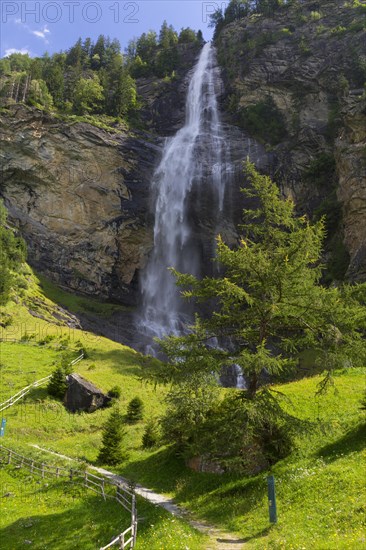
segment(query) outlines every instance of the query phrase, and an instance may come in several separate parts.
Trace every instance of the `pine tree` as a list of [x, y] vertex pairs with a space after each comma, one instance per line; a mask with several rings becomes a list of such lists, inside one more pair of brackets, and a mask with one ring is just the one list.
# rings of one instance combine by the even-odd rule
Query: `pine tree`
[[[162, 350], [169, 360], [167, 364], [157, 365], [151, 375], [158, 381], [173, 383], [178, 389], [196, 381], [196, 375], [220, 373], [223, 366], [236, 364], [241, 367], [247, 383], [247, 389], [241, 393], [243, 403], [239, 436], [245, 432], [259, 435], [264, 449], [270, 450], [272, 461], [290, 448], [287, 436], [295, 421], [283, 412], [278, 394], [271, 391], [272, 380], [286, 372], [291, 373], [297, 368], [301, 351], [311, 349], [325, 372], [323, 388], [327, 386], [331, 371], [336, 367], [361, 366], [366, 362], [365, 334], [366, 330], [365, 285], [328, 288], [322, 285], [323, 268], [320, 261], [324, 236], [324, 219], [312, 225], [305, 217], [296, 217], [293, 201], [281, 199], [279, 190], [269, 177], [258, 174], [249, 161], [246, 165], [247, 186], [243, 191], [252, 206], [244, 211], [241, 240], [238, 247], [232, 250], [218, 236], [217, 247], [217, 259], [222, 277], [209, 277], [199, 280], [195, 276], [174, 272], [184, 297], [206, 303], [205, 316], [196, 315], [195, 323], [184, 336], [168, 336], [160, 342]], [[227, 419], [222, 423], [229, 436], [231, 428]], [[230, 405], [230, 417], [235, 409], [235, 399]], [[190, 431], [190, 442], [195, 434]]]
[[158, 444], [160, 437], [158, 424], [155, 419], [151, 419], [147, 422], [142, 438], [142, 449], [149, 449], [154, 447]]
[[122, 448], [122, 445], [125, 434], [123, 423], [123, 418], [118, 408], [112, 409], [112, 411], [103, 428], [102, 445], [98, 457], [98, 461], [103, 464], [114, 465], [118, 464], [127, 458], [127, 452]]
[[[271, 376], [296, 367], [300, 351], [307, 349], [315, 350], [321, 363], [327, 370], [347, 364], [352, 360], [361, 365], [365, 358], [366, 351], [363, 340], [365, 327], [365, 312], [353, 287], [327, 288], [321, 285], [322, 273], [321, 256], [324, 237], [324, 219], [312, 225], [305, 217], [296, 217], [292, 200], [283, 200], [277, 187], [269, 177], [258, 174], [252, 164], [246, 163], [246, 173], [249, 185], [243, 192], [256, 207], [244, 211], [244, 221], [239, 248], [232, 250], [218, 237], [217, 261], [224, 271], [224, 277], [199, 280], [194, 276], [176, 273], [178, 285], [184, 287], [183, 296], [205, 302], [216, 301], [217, 306], [210, 316], [204, 319], [198, 315], [191, 334], [181, 337], [169, 337], [162, 342], [162, 348], [169, 356], [174, 367], [172, 377], [189, 376], [190, 370], [211, 372], [220, 370], [222, 365], [235, 363], [241, 366], [248, 383], [248, 397], [253, 398], [258, 390], [260, 375], [264, 369]], [[223, 342], [230, 340], [230, 350], [216, 349], [207, 345], [214, 337]], [[364, 286], [358, 288], [358, 295]]]
[[126, 415], [128, 422], [133, 423], [137, 422], [143, 418], [143, 407], [144, 409], [143, 403], [140, 397], [134, 397], [129, 403], [127, 409], [127, 415]]
[[52, 374], [49, 382], [47, 388], [49, 395], [61, 400], [64, 398], [67, 388], [66, 376], [64, 368], [62, 366], [58, 366]]

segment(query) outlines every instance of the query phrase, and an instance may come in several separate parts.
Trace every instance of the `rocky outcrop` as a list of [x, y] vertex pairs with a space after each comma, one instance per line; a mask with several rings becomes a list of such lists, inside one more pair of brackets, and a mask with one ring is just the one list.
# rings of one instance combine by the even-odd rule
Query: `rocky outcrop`
[[[353, 278], [364, 278], [366, 226], [362, 221], [365, 215], [364, 129], [366, 125], [366, 111], [364, 95], [364, 83], [366, 79], [366, 36], [364, 14], [350, 3], [337, 0], [321, 2], [307, 1], [284, 7], [268, 17], [255, 15], [237, 20], [224, 27], [217, 39], [219, 61], [224, 70], [227, 95], [224, 105], [231, 114], [228, 119], [261, 142], [273, 154], [272, 174], [282, 187], [285, 194], [294, 198], [300, 212], [312, 214], [317, 210], [328, 213], [334, 218], [337, 207], [335, 199], [337, 191], [343, 208], [344, 220], [339, 216], [338, 225], [329, 228], [328, 242], [344, 240], [351, 259], [348, 275]], [[334, 212], [328, 212], [332, 201]], [[271, 132], [265, 127], [271, 123]]]
[[86, 123], [66, 123], [36, 110], [14, 105], [1, 119], [2, 180], [0, 189], [12, 221], [16, 224], [28, 243], [29, 263], [58, 283], [78, 292], [120, 300], [126, 303], [135, 303], [136, 273], [144, 264], [152, 244], [151, 223], [148, 219], [149, 184], [156, 160], [160, 153], [159, 141], [150, 142], [148, 133], [133, 134], [121, 131], [111, 133]]
[[172, 77], [168, 77], [159, 79], [155, 76], [137, 79], [137, 89], [141, 105], [141, 109], [139, 115], [146, 128], [160, 136], [169, 136], [173, 135], [183, 126], [185, 117], [185, 103], [187, 90], [189, 83], [190, 73], [197, 59], [200, 49], [199, 44], [187, 43], [178, 45], [178, 53], [180, 61], [179, 68]]
[[68, 385], [64, 400], [65, 407], [71, 412], [93, 412], [98, 409], [106, 407], [111, 403], [111, 398], [103, 393], [100, 389], [95, 386], [90, 382], [79, 375], [75, 373], [68, 375], [67, 380]]
[[336, 143], [336, 156], [339, 178], [338, 196], [343, 206], [343, 211], [345, 242], [352, 258], [348, 269], [348, 277], [352, 280], [366, 280], [366, 147], [366, 123], [365, 119], [366, 107], [366, 102], [361, 102], [357, 96], [350, 96], [344, 118], [344, 126]]

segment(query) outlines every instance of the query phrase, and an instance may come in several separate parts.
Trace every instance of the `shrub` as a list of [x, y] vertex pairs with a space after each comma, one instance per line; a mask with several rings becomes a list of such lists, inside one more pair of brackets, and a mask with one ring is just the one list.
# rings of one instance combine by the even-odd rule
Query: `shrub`
[[129, 403], [127, 409], [127, 413], [126, 417], [128, 421], [128, 422], [133, 423], [137, 422], [143, 418], [143, 408], [144, 408], [142, 400], [138, 397], [134, 397]]
[[251, 105], [243, 109], [239, 113], [239, 120], [240, 126], [244, 128], [247, 132], [261, 141], [276, 145], [286, 136], [286, 127], [284, 118], [282, 114], [278, 109], [272, 97], [268, 96], [265, 100], [261, 101], [254, 105]]
[[85, 347], [84, 346], [80, 346], [79, 351], [78, 349], [78, 354], [79, 356], [82, 352], [83, 354], [83, 358], [85, 359], [89, 357], [89, 355]]
[[157, 421], [151, 418], [146, 425], [142, 438], [142, 449], [149, 449], [155, 447], [158, 443], [160, 439], [159, 427]]
[[346, 31], [347, 33], [347, 28], [343, 26], [339, 25], [338, 26], [331, 29], [331, 34], [336, 35], [340, 35], [345, 33]]
[[30, 334], [26, 332], [21, 336], [20, 341], [25, 342], [27, 342], [35, 338], [35, 334]]
[[336, 164], [335, 159], [333, 154], [322, 152], [316, 158], [311, 161], [306, 170], [305, 174], [305, 178], [309, 181], [313, 182], [320, 187], [326, 187], [333, 184], [335, 179], [336, 171]]
[[116, 385], [117, 386], [113, 386], [108, 392], [108, 396], [115, 399], [119, 399], [122, 393], [122, 391], [120, 387]]
[[55, 335], [46, 335], [45, 337], [38, 341], [38, 344], [41, 346], [45, 345], [53, 341], [56, 337]]
[[322, 18], [322, 14], [318, 11], [311, 11], [310, 15], [310, 19], [314, 21], [317, 21], [321, 19]]
[[114, 465], [118, 464], [127, 458], [127, 452], [122, 447], [122, 443], [126, 432], [123, 425], [123, 418], [118, 408], [112, 409], [112, 411], [103, 428], [102, 445], [98, 455], [98, 461], [103, 464]]

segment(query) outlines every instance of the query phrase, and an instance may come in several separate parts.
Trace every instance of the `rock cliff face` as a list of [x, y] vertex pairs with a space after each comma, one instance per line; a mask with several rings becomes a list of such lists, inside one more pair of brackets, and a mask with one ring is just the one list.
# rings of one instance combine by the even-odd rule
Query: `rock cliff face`
[[[333, 223], [329, 228], [328, 244], [332, 255], [343, 254], [341, 244], [343, 239], [350, 257], [348, 273], [350, 278], [364, 278], [366, 267], [365, 248], [366, 244], [365, 145], [366, 107], [364, 84], [366, 80], [366, 46], [365, 13], [343, 1], [338, 0], [330, 2], [302, 2], [274, 13], [271, 18], [255, 15], [237, 20], [224, 27], [217, 39], [219, 60], [224, 69], [227, 96], [225, 104], [233, 120], [245, 131], [260, 140], [273, 154], [272, 174], [283, 187], [284, 192], [294, 198], [300, 211], [326, 213], [330, 219], [338, 218], [338, 224]], [[335, 278], [344, 274], [335, 272]], [[337, 205], [337, 195], [342, 207]]]
[[[27, 241], [31, 265], [62, 286], [74, 291], [119, 301], [127, 305], [135, 305], [139, 302], [138, 273], [145, 265], [153, 244], [153, 215], [150, 202], [150, 186], [153, 173], [161, 155], [164, 136], [172, 135], [184, 122], [186, 93], [190, 77], [189, 69], [171, 82], [142, 78], [139, 82], [139, 92], [142, 103], [141, 118], [150, 131], [126, 131], [117, 127], [115, 132], [106, 131], [86, 123], [64, 121], [40, 111], [19, 105], [8, 106], [1, 114], [2, 179], [0, 193], [4, 199], [12, 221]], [[226, 195], [226, 217], [221, 220], [220, 228], [213, 224], [212, 205], [200, 203], [203, 208], [197, 209], [195, 197], [191, 199], [192, 218], [197, 229], [195, 237], [202, 245], [202, 262], [211, 265], [206, 259], [212, 255], [213, 235], [220, 231], [229, 242], [236, 242], [235, 221], [239, 221], [243, 205], [240, 192], [241, 162], [250, 152], [251, 147], [257, 151], [259, 165], [267, 169], [271, 158], [260, 144], [247, 138], [239, 128], [226, 123], [225, 128], [230, 143], [233, 178]], [[192, 70], [197, 56], [197, 50], [187, 48], [187, 67]], [[224, 91], [218, 74], [217, 80], [218, 92], [222, 95]]]
[[351, 280], [366, 280], [366, 115], [366, 106], [356, 97], [350, 96], [344, 118], [344, 125], [336, 142], [336, 155], [339, 177], [338, 197], [343, 206], [344, 232], [346, 246], [350, 253], [351, 259], [347, 274]]
[[148, 142], [149, 136], [144, 134], [110, 133], [85, 123], [67, 124], [35, 110], [14, 105], [6, 116], [2, 116], [2, 176], [1, 191], [12, 220], [16, 223], [28, 243], [30, 263], [58, 283], [79, 292], [122, 300], [127, 304], [135, 301], [135, 274], [144, 264], [152, 242], [151, 230], [147, 218], [149, 182], [160, 149], [158, 139], [154, 143]]

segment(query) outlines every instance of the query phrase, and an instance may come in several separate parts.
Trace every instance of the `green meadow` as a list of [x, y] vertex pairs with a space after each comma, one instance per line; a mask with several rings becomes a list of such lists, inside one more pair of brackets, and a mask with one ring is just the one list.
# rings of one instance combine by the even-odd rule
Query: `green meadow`
[[[129, 401], [137, 395], [144, 401], [144, 419], [137, 424], [127, 425], [126, 446], [130, 457], [113, 471], [159, 492], [172, 496], [196, 517], [240, 536], [249, 549], [359, 549], [365, 546], [365, 447], [366, 421], [360, 404], [365, 386], [365, 369], [349, 369], [335, 373], [334, 384], [325, 395], [315, 397], [321, 379], [319, 375], [284, 384], [278, 387], [287, 397], [285, 408], [311, 423], [311, 430], [298, 438], [296, 451], [268, 471], [249, 477], [230, 474], [219, 475], [191, 472], [169, 446], [148, 451], [142, 449], [141, 440], [146, 420], [163, 414], [165, 388], [152, 386], [143, 380], [144, 369], [148, 368], [148, 362], [136, 352], [113, 341], [56, 323], [53, 314], [56, 304], [43, 296], [41, 287], [33, 277], [24, 302], [45, 300], [43, 318], [30, 316], [29, 307], [11, 302], [5, 310], [13, 316], [13, 323], [2, 330], [1, 338], [24, 338], [22, 342], [2, 341], [1, 346], [1, 402], [27, 385], [51, 373], [66, 346], [76, 356], [82, 346], [88, 355], [74, 369], [106, 392], [117, 384], [123, 390], [118, 404], [123, 415]], [[76, 494], [68, 484], [30, 478], [27, 473], [5, 466], [1, 468], [1, 526], [0, 547], [9, 550], [24, 547], [26, 540], [32, 540], [31, 548], [97, 548], [118, 534], [129, 518], [124, 518], [119, 506], [83, 491]], [[32, 391], [24, 400], [3, 413], [8, 422], [2, 444], [22, 453], [48, 462], [81, 465], [96, 462], [101, 439], [101, 429], [109, 413], [108, 409], [89, 414], [71, 414], [57, 401], [47, 395], [46, 386]], [[139, 530], [137, 548], [194, 550], [207, 547], [207, 539], [186, 523], [138, 498]], [[270, 473], [276, 476], [278, 523], [270, 526], [268, 518], [267, 477]], [[70, 456], [75, 461], [68, 463], [53, 455], [33, 448], [34, 443], [44, 449]], [[16, 496], [3, 497], [9, 491]]]

